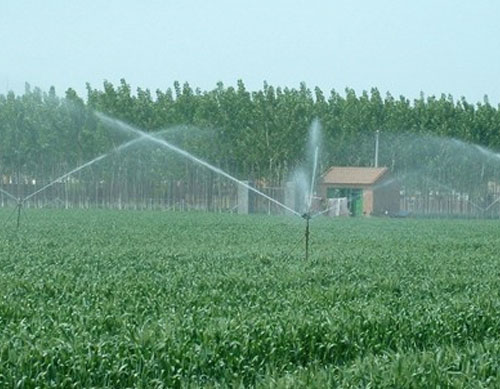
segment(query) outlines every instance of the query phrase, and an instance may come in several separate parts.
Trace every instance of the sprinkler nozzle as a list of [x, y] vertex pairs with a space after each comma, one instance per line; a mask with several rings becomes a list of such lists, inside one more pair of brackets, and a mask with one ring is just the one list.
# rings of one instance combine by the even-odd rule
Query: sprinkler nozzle
[[308, 212], [307, 212], [303, 214], [302, 213], [301, 217], [306, 220], [310, 220], [311, 218], [311, 214]]

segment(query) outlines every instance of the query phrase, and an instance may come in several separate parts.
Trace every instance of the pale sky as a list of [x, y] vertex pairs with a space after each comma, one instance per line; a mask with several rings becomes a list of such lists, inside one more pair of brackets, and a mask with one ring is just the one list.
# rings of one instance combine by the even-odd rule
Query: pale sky
[[46, 91], [53, 84], [60, 96], [70, 86], [85, 98], [85, 83], [90, 82], [93, 87], [102, 88], [103, 79], [116, 84], [124, 77], [134, 88], [166, 89], [176, 80], [207, 90], [214, 88], [218, 81], [233, 86], [241, 78], [250, 90], [261, 90], [264, 80], [275, 86], [298, 87], [303, 80], [311, 89], [319, 85], [327, 95], [332, 88], [342, 92], [347, 87], [353, 87], [358, 93], [376, 86], [383, 94], [388, 91], [394, 96], [418, 97], [421, 91], [428, 95], [452, 94], [456, 98], [464, 96], [471, 102], [481, 101], [486, 93], [494, 105], [500, 103], [500, 1], [496, 0], [322, 0], [256, 0], [248, 1], [226, 0], [0, 0], [0, 94], [10, 89], [22, 94], [25, 81]]

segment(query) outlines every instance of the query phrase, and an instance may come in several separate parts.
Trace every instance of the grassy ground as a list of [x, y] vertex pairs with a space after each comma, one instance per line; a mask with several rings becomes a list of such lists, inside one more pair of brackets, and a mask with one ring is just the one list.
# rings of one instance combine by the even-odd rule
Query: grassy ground
[[[411, 387], [500, 386], [500, 238], [498, 222], [470, 220], [315, 219], [311, 225], [312, 257], [307, 263], [303, 257], [303, 221], [280, 217], [220, 215], [194, 213], [28, 210], [17, 232], [12, 219], [0, 232], [0, 387], [195, 387], [199, 386], [316, 387], [334, 386], [351, 387]], [[6, 221], [10, 211], [0, 209], [0, 221]]]

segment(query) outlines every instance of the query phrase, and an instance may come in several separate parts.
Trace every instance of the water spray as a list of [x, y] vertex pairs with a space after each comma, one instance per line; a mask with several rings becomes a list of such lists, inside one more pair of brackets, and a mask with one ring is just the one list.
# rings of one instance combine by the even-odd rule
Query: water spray
[[2, 193], [11, 199], [17, 202], [18, 200], [19, 199], [15, 197], [15, 196], [8, 192], [0, 188], [0, 192]]
[[313, 167], [313, 169], [311, 179], [310, 191], [308, 201], [307, 212], [309, 213], [311, 208], [315, 185], [316, 173], [318, 162], [318, 158], [319, 148], [317, 145], [314, 152]]
[[305, 258], [307, 262], [309, 255], [309, 248], [310, 226], [310, 221], [312, 218], [311, 212], [312, 202], [314, 192], [316, 176], [318, 161], [319, 148], [317, 145], [314, 150], [313, 167], [311, 179], [311, 182], [307, 207], [307, 211], [301, 216], [306, 220], [305, 235]]
[[265, 198], [271, 202], [299, 217], [302, 215], [293, 209], [278, 201], [246, 183], [238, 179], [219, 168], [214, 166], [184, 150], [162, 139], [138, 129], [128, 124], [117, 119], [110, 118], [102, 113], [96, 113], [97, 117], [103, 121], [114, 126], [133, 133], [158, 144], [198, 164], [203, 166], [212, 171], [232, 181]]
[[15, 211], [17, 214], [16, 227], [19, 229], [22, 210], [25, 202], [56, 184], [57, 183], [83, 169], [88, 167], [109, 156], [114, 152], [118, 152], [133, 145], [134, 144], [144, 139], [142, 136], [137, 138], [123, 144], [111, 151], [107, 153], [101, 155], [89, 161], [66, 173], [50, 182], [44, 186], [35, 191], [29, 195], [23, 198], [17, 198], [4, 190], [0, 189], [0, 191], [12, 199], [16, 201]]
[[[315, 185], [319, 151], [319, 146], [316, 145], [314, 149], [313, 166], [310, 189], [309, 192], [309, 197], [306, 201], [307, 211], [302, 214], [269, 196], [244, 182], [239, 180], [221, 169], [212, 165], [207, 162], [176, 146], [162, 139], [147, 133], [119, 120], [111, 118], [101, 113], [96, 113], [97, 117], [108, 124], [116, 126], [126, 131], [131, 132], [167, 148], [172, 151], [230, 180], [265, 198], [271, 202], [288, 211], [297, 216], [301, 217], [306, 221], [305, 232], [305, 257], [307, 261], [309, 257], [310, 223], [313, 192]], [[317, 138], [316, 132], [314, 137]]]
[[136, 143], [143, 139], [140, 137], [127, 142], [111, 151], [111, 152], [106, 153], [99, 156], [90, 161], [89, 161], [66, 173], [61, 176], [50, 182], [46, 185], [32, 193], [23, 199], [23, 201], [26, 201], [49, 188], [64, 179], [85, 168], [90, 166], [107, 157], [113, 152], [118, 152]]

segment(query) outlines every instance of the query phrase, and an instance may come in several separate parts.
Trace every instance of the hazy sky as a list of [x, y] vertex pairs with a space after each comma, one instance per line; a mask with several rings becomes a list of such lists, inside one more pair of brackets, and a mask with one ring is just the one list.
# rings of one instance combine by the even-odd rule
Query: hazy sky
[[302, 80], [310, 87], [319, 86], [327, 93], [333, 88], [343, 92], [345, 87], [352, 87], [358, 92], [376, 87], [383, 93], [388, 91], [395, 96], [418, 97], [422, 90], [426, 95], [448, 93], [456, 97], [464, 96], [471, 102], [481, 101], [486, 93], [494, 104], [500, 103], [500, 0], [325, 0], [289, 1], [257, 0], [248, 1], [226, 0], [83, 0], [0, 0], [0, 94], [11, 89], [18, 93], [22, 92], [26, 81], [45, 90], [53, 84], [60, 95], [70, 86], [85, 96], [85, 83], [101, 88], [104, 79], [116, 83], [123, 77], [135, 88], [165, 89], [177, 80], [205, 90], [214, 88], [218, 80], [227, 85], [235, 85], [237, 79], [242, 79], [250, 90], [261, 89], [264, 80], [275, 86], [297, 87]]

